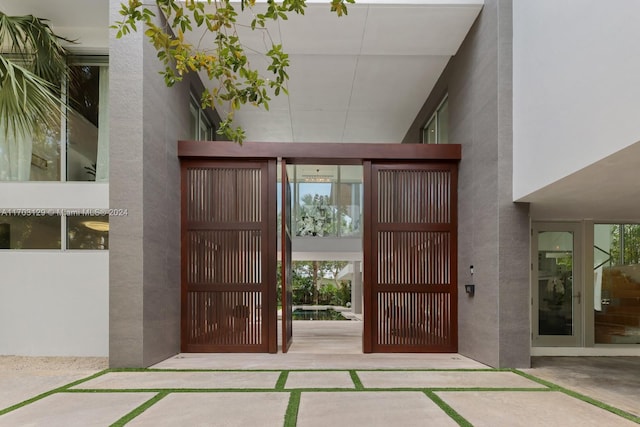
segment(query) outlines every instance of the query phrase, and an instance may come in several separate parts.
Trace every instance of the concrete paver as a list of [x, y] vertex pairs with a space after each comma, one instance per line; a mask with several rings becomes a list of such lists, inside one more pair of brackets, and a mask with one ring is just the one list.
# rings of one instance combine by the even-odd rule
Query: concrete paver
[[560, 392], [526, 392], [510, 391], [480, 392], [474, 391], [452, 392], [444, 391], [435, 393], [475, 427], [537, 427], [560, 426], [567, 427], [638, 426], [633, 422], [622, 418], [612, 413], [583, 401], [579, 400]]
[[266, 393], [260, 392], [245, 393], [237, 392], [223, 392], [201, 393], [175, 393], [167, 396], [127, 424], [127, 426], [226, 426], [241, 426], [282, 427], [289, 398], [289, 393], [279, 392]]
[[[122, 391], [135, 389], [164, 390], [168, 393], [132, 421], [131, 425], [282, 425], [290, 399], [295, 389], [301, 389], [297, 423], [301, 426], [328, 425], [379, 426], [396, 425], [456, 425], [455, 420], [420, 390], [426, 388], [449, 389], [436, 392], [438, 396], [474, 426], [592, 426], [615, 426], [638, 425], [633, 422], [553, 388], [547, 388], [514, 372], [485, 370], [486, 366], [456, 354], [382, 354], [366, 355], [314, 354], [260, 355], [238, 354], [177, 355], [159, 365], [180, 370], [122, 371], [108, 372], [74, 387], [73, 392], [60, 391], [0, 416], [0, 426], [34, 425], [43, 426], [107, 425], [121, 418], [157, 394], [151, 391]], [[637, 375], [640, 359], [607, 359], [581, 358], [577, 360], [563, 359], [553, 364], [545, 363], [544, 371], [536, 366], [528, 372], [587, 396], [632, 413], [631, 406], [637, 410]], [[22, 401], [96, 372], [78, 372], [68, 378], [55, 369], [38, 370], [8, 369], [0, 371], [0, 391], [14, 394]], [[348, 369], [355, 369], [365, 389], [357, 390]], [[276, 389], [281, 370], [288, 371], [284, 390]], [[460, 390], [460, 388], [480, 388], [484, 390]], [[16, 403], [15, 399], [1, 409]], [[327, 388], [344, 389], [330, 392]], [[411, 390], [390, 390], [404, 387]]]
[[107, 368], [108, 362], [107, 358], [87, 357], [36, 357], [0, 355], [0, 410], [17, 404], [38, 395], [66, 385], [89, 376]]
[[293, 321], [293, 341], [288, 354], [341, 354], [345, 355], [349, 354], [362, 355], [362, 336], [363, 322], [357, 321]]
[[535, 376], [569, 389], [604, 402], [640, 417], [640, 357], [600, 357], [596, 356], [580, 357], [561, 356], [563, 357], [532, 357], [532, 368], [521, 370]]
[[88, 376], [87, 374], [46, 375], [35, 375], [31, 373], [20, 376], [8, 377], [4, 377], [0, 372], [0, 410], [17, 404], [41, 394], [57, 388], [61, 387]]
[[437, 388], [441, 387], [452, 388], [543, 388], [544, 386], [512, 372], [479, 371], [380, 371], [356, 371], [363, 385], [367, 388]]
[[0, 417], [0, 427], [39, 426], [45, 427], [58, 426], [72, 427], [76, 426], [87, 427], [95, 426], [102, 427], [110, 425], [155, 395], [154, 393], [132, 393], [59, 393], [48, 396], [31, 404], [19, 408]]
[[458, 426], [451, 418], [422, 392], [338, 392], [334, 393], [320, 392], [301, 392], [297, 426], [301, 427], [352, 426], [382, 427], [397, 426], [409, 427], [429, 425], [446, 426]]
[[286, 389], [299, 388], [355, 388], [355, 386], [348, 371], [332, 371], [328, 372], [324, 371], [316, 372], [302, 372], [289, 372], [285, 387]]
[[386, 369], [390, 368], [401, 369], [477, 369], [488, 368], [488, 366], [456, 353], [404, 353], [342, 354], [338, 353], [330, 354], [303, 354], [283, 353], [273, 354], [239, 353], [232, 357], [224, 353], [183, 353], [170, 358], [151, 367], [155, 369], [303, 369]]
[[279, 377], [280, 372], [170, 372], [110, 372], [72, 388], [78, 389], [213, 389], [274, 388]]

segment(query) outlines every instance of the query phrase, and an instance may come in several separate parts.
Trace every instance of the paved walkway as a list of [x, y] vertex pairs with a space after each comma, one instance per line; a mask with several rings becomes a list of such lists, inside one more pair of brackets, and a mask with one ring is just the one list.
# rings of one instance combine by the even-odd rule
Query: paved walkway
[[640, 418], [573, 391], [539, 379], [533, 375], [516, 370], [494, 370], [457, 354], [399, 355], [206, 355], [177, 355], [147, 370], [105, 370], [43, 393], [21, 403], [11, 404], [5, 409], [0, 399], [0, 426], [106, 426], [113, 425], [148, 426], [324, 426], [329, 425], [372, 426], [515, 426], [633, 426], [640, 423]]

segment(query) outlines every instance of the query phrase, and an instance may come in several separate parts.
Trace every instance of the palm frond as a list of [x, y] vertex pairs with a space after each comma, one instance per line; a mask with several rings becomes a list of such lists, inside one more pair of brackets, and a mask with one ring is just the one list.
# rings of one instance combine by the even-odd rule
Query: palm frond
[[31, 15], [23, 16], [8, 16], [0, 11], [0, 127], [6, 135], [22, 136], [30, 135], [47, 125], [54, 129], [59, 126], [63, 109], [61, 105], [60, 94], [61, 80], [68, 76], [69, 68], [66, 60], [67, 52], [61, 43], [71, 41], [55, 34], [45, 19], [38, 18]]
[[17, 58], [21, 65], [43, 79], [53, 83], [57, 82], [68, 70], [66, 58], [66, 51], [60, 42], [64, 41], [72, 43], [72, 41], [55, 34], [45, 19], [35, 17], [31, 15], [21, 16], [8, 16], [0, 11], [0, 47], [3, 55], [8, 53]]
[[4, 129], [5, 135], [31, 135], [41, 124], [53, 128], [59, 126], [62, 110], [59, 97], [55, 93], [53, 84], [34, 74], [28, 70], [0, 55], [0, 129]]

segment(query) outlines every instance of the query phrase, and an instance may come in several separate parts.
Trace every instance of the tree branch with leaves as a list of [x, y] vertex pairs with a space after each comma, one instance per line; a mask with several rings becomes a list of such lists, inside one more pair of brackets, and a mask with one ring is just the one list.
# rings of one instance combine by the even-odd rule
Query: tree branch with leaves
[[[245, 47], [238, 34], [238, 13], [251, 13], [250, 29], [254, 31], [263, 31], [268, 34], [267, 23], [271, 21], [286, 20], [291, 13], [304, 15], [307, 0], [285, 0], [280, 2], [267, 0], [261, 12], [255, 12], [256, 0], [241, 0], [234, 2], [227, 0], [155, 0], [155, 4], [164, 17], [163, 25], [156, 24], [155, 13], [140, 0], [130, 0], [120, 5], [122, 19], [111, 27], [117, 30], [116, 37], [120, 38], [138, 29], [139, 23], [144, 26], [146, 36], [156, 49], [158, 58], [166, 68], [162, 73], [165, 83], [169, 87], [182, 80], [185, 74], [193, 72], [205, 72], [210, 80], [218, 83], [212, 88], [204, 91], [200, 100], [203, 108], [218, 108], [225, 105], [227, 109], [226, 115], [221, 114], [222, 121], [216, 133], [241, 144], [246, 138], [243, 128], [233, 125], [234, 115], [243, 105], [248, 104], [268, 110], [272, 95], [288, 94], [287, 89], [289, 58], [281, 44], [274, 43], [269, 36], [269, 45], [263, 53], [269, 64], [267, 70], [268, 76], [263, 76], [248, 60]], [[215, 35], [213, 45], [195, 46], [185, 41], [185, 33], [195, 31], [194, 29]], [[347, 4], [356, 0], [328, 0], [330, 10], [340, 16], [348, 14]]]

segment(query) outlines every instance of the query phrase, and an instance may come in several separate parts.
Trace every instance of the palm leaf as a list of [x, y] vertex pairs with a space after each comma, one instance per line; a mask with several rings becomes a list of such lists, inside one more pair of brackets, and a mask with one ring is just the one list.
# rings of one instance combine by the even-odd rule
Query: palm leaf
[[73, 42], [55, 34], [44, 19], [29, 16], [8, 16], [0, 11], [0, 127], [6, 135], [22, 136], [29, 135], [45, 126], [58, 127], [63, 109], [60, 103], [60, 83], [64, 77], [68, 75], [69, 69], [66, 59], [67, 52], [62, 45], [62, 41]]
[[54, 128], [59, 125], [62, 112], [59, 97], [55, 94], [54, 85], [22, 67], [0, 56], [0, 129], [4, 129], [5, 135], [23, 136], [31, 134], [42, 125]]
[[49, 26], [46, 20], [29, 15], [25, 16], [8, 16], [0, 11], [0, 45], [3, 54], [9, 53], [24, 66], [35, 74], [53, 83], [58, 82], [63, 75], [69, 70], [66, 60], [66, 51], [60, 42], [64, 41], [72, 43], [73, 41], [56, 35]]

